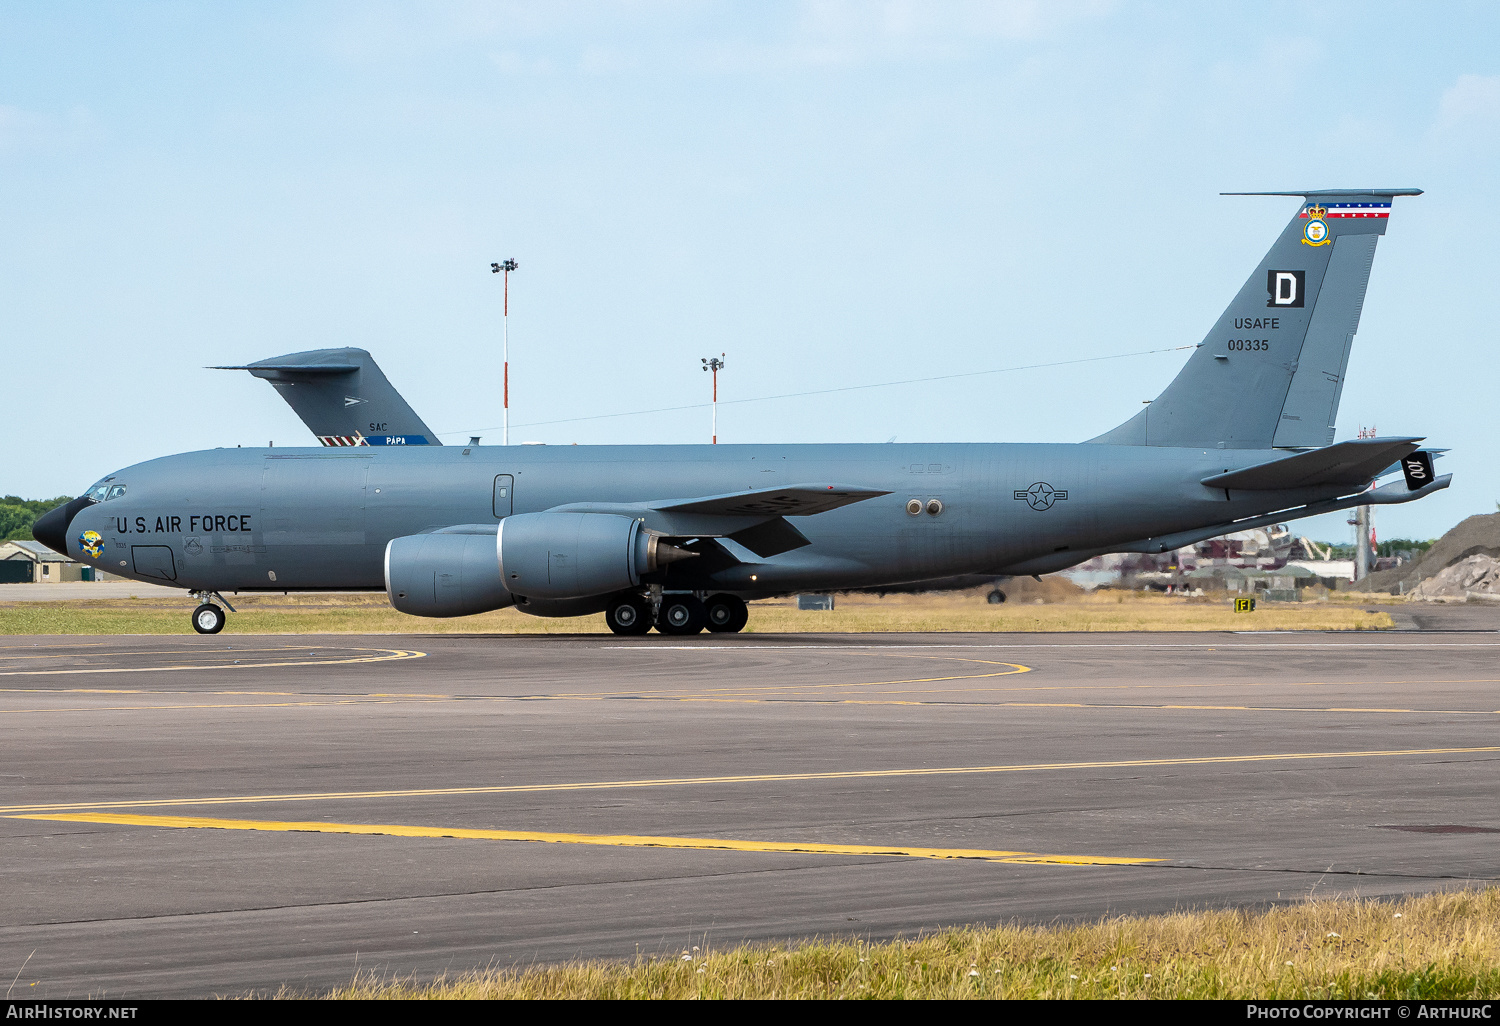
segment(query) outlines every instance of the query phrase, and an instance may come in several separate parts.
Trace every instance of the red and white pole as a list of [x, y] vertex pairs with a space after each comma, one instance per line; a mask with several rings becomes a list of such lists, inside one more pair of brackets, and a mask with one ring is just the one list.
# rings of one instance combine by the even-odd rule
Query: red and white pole
[[503, 409], [502, 444], [508, 445], [508, 286], [508, 280], [509, 268], [508, 263], [504, 271], [503, 328]]
[[723, 358], [725, 354], [721, 353], [720, 358], [705, 358], [701, 360], [703, 370], [711, 372], [713, 381], [712, 392], [712, 444], [717, 444], [717, 371], [725, 366]]
[[510, 271], [519, 268], [515, 259], [507, 259], [503, 262], [492, 262], [491, 267], [492, 273], [503, 273], [504, 288], [503, 295], [503, 403], [502, 444], [508, 445], [509, 394], [508, 353], [508, 278]]

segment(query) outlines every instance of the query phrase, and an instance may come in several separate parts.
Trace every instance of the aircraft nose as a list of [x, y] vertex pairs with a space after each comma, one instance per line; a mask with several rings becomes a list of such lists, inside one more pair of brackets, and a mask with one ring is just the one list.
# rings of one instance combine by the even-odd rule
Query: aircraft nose
[[72, 520], [81, 509], [93, 504], [93, 500], [82, 496], [72, 500], [45, 513], [33, 523], [32, 532], [34, 538], [61, 554], [67, 557], [67, 532]]

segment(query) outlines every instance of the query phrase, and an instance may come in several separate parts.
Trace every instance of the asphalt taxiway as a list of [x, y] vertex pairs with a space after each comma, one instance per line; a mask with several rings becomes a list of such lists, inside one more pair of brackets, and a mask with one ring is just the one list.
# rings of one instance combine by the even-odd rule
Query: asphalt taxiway
[[15, 637], [0, 639], [0, 715], [8, 727], [0, 754], [0, 973], [19, 973], [12, 997], [188, 996], [328, 988], [363, 970], [421, 976], [484, 967], [834, 934], [880, 938], [951, 924], [1051, 920], [1341, 894], [1391, 895], [1500, 878], [1500, 636], [1480, 614], [1464, 630], [1326, 634], [819, 635], [617, 639], [603, 636]]

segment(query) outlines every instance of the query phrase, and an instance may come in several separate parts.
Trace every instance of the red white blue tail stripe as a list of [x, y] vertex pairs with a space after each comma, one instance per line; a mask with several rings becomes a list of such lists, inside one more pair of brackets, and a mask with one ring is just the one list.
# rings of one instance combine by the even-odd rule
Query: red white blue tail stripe
[[[1326, 219], [1339, 218], [1389, 218], [1391, 203], [1372, 202], [1312, 204], [1302, 210], [1301, 217], [1321, 216]], [[1313, 207], [1318, 207], [1323, 211], [1320, 216], [1310, 213]]]

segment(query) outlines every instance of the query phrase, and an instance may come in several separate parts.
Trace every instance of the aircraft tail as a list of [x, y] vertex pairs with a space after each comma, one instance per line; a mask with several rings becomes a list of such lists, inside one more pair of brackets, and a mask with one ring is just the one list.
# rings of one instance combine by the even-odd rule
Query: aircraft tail
[[217, 367], [211, 369], [243, 370], [270, 383], [324, 446], [381, 445], [438, 445], [442, 444], [390, 383], [368, 352], [354, 347], [294, 353], [241, 366]]
[[1304, 199], [1293, 218], [1179, 374], [1155, 401], [1122, 425], [1090, 441], [1101, 443], [1241, 449], [1318, 447], [1331, 443], [1350, 350], [1357, 328], [1378, 237], [1386, 232], [1393, 196], [1420, 195], [1417, 189], [1358, 189], [1294, 192], [1225, 194], [1295, 196]]

